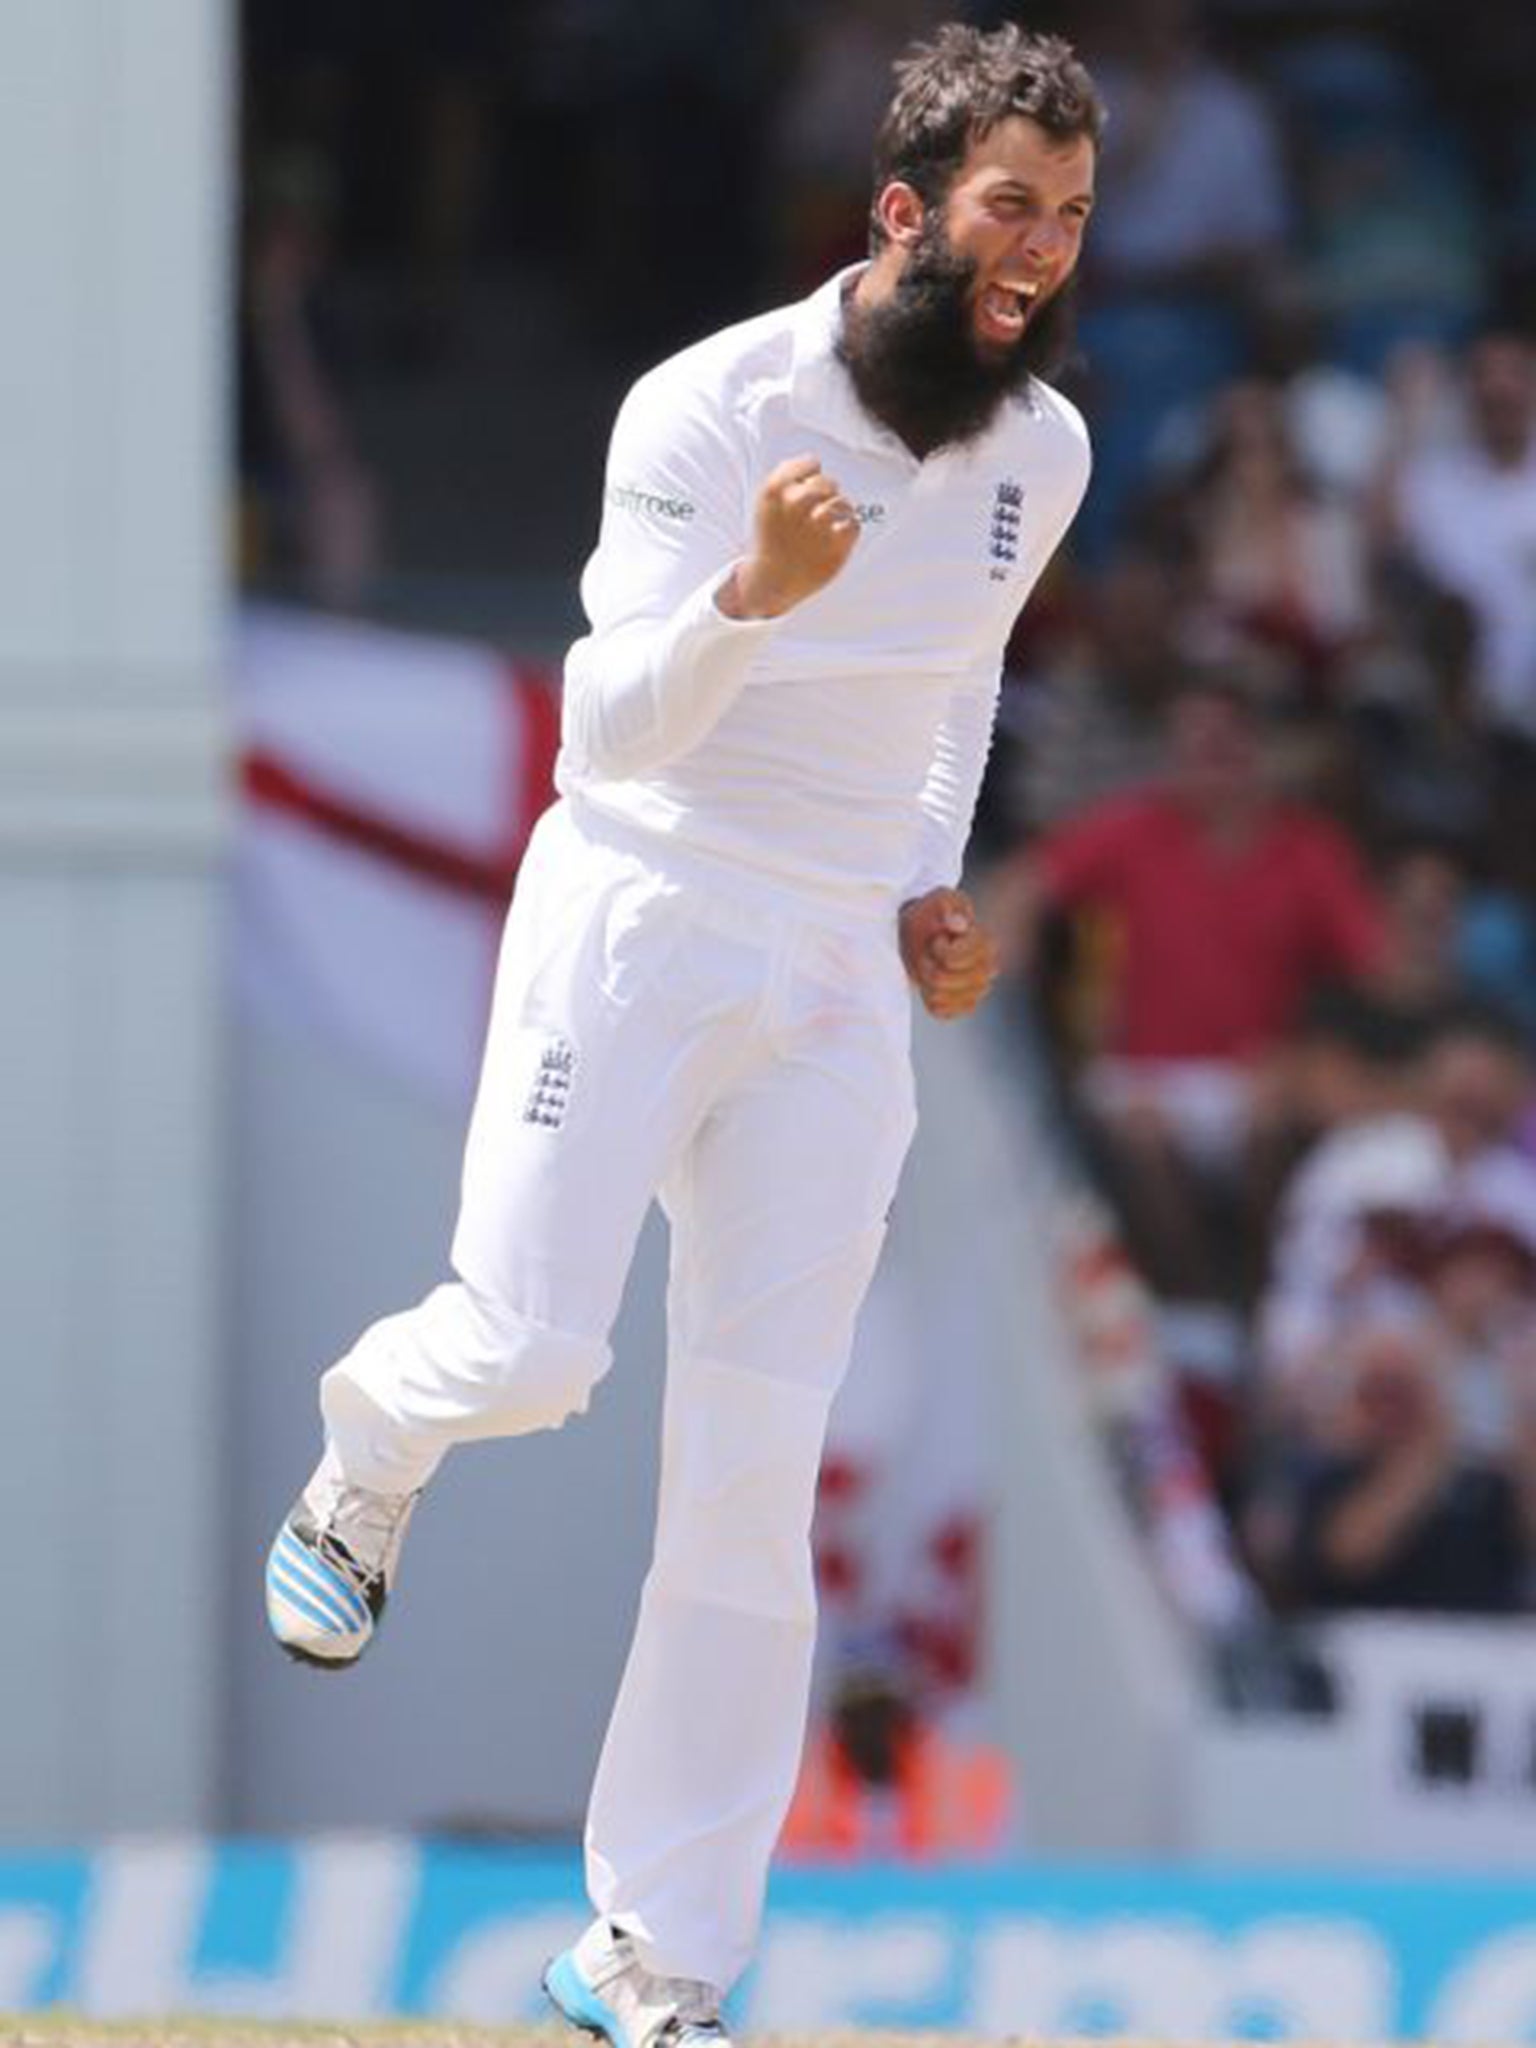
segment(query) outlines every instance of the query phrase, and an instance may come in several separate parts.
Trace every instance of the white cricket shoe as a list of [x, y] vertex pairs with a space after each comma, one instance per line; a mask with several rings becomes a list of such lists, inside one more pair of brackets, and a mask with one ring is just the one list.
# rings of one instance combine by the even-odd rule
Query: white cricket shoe
[[334, 1670], [354, 1662], [372, 1639], [396, 1573], [400, 1549], [420, 1492], [400, 1495], [375, 1492], [345, 1482], [329, 1449], [279, 1530], [267, 1559], [266, 1606], [269, 1625], [278, 1643], [296, 1660]]
[[630, 1938], [599, 1918], [574, 1945], [550, 1962], [543, 1979], [546, 1992], [567, 2022], [619, 2048], [733, 2048], [720, 2014], [721, 1994], [707, 1982], [656, 1975], [644, 1967]]

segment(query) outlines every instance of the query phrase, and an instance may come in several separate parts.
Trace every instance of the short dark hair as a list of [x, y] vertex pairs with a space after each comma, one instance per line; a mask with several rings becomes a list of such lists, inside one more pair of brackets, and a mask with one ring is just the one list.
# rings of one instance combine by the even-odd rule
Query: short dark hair
[[[873, 165], [875, 198], [894, 179], [911, 185], [927, 207], [941, 203], [971, 147], [1009, 117], [1024, 116], [1036, 122], [1054, 142], [1066, 143], [1086, 135], [1097, 147], [1103, 134], [1105, 110], [1090, 75], [1065, 39], [1031, 32], [1011, 23], [990, 32], [952, 22], [939, 28], [930, 41], [915, 44], [895, 63], [896, 90], [877, 135]], [[871, 243], [878, 251], [886, 234], [872, 211]]]

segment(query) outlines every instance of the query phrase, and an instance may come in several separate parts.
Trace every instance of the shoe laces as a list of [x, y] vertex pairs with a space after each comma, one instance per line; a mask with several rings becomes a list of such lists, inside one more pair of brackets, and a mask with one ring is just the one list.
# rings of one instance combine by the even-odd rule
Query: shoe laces
[[672, 2011], [657, 2033], [657, 2041], [670, 2043], [672, 2048], [688, 2048], [691, 2043], [714, 2043], [724, 2038], [718, 1991], [709, 1983], [691, 1979], [652, 1977], [658, 1999], [670, 2004]]
[[666, 1979], [666, 1993], [674, 2009], [657, 2034], [657, 2043], [666, 2042], [670, 2048], [690, 2048], [696, 2043], [708, 2048], [726, 2039], [720, 2014], [718, 1994], [710, 1984], [681, 1979]]
[[403, 1495], [387, 1494], [343, 1483], [323, 1516], [318, 1517], [318, 1545], [330, 1561], [361, 1586], [390, 1577], [420, 1492]]
[[701, 1980], [664, 1976], [645, 1970], [629, 1936], [615, 1927], [612, 1931], [614, 1953], [622, 1968], [632, 1973], [638, 1991], [647, 2005], [671, 2007], [669, 2013], [650, 2038], [654, 2048], [667, 2044], [667, 2048], [715, 2048], [727, 2038], [720, 2011], [720, 1994], [714, 1985]]

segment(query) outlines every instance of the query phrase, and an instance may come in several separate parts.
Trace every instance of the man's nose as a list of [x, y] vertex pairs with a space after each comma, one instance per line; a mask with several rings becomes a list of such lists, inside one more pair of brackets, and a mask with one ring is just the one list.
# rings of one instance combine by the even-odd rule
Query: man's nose
[[1025, 259], [1032, 267], [1045, 268], [1056, 263], [1065, 251], [1068, 240], [1067, 232], [1063, 224], [1051, 217], [1044, 217], [1029, 223], [1023, 230], [1020, 246]]

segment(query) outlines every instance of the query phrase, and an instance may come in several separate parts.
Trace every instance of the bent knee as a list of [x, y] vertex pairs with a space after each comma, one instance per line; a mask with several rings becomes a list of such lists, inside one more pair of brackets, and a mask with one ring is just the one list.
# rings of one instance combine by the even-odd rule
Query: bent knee
[[556, 1427], [587, 1409], [593, 1390], [612, 1362], [610, 1346], [600, 1337], [559, 1330], [532, 1320], [506, 1304], [464, 1288], [463, 1293], [474, 1332], [473, 1355], [489, 1396], [478, 1434], [490, 1436]]
[[459, 1442], [555, 1427], [587, 1407], [593, 1387], [607, 1370], [612, 1353], [602, 1337], [558, 1330], [530, 1319], [503, 1301], [461, 1283], [440, 1287], [416, 1309], [376, 1325], [322, 1381], [322, 1405], [328, 1417], [339, 1416], [361, 1395], [394, 1422]]

